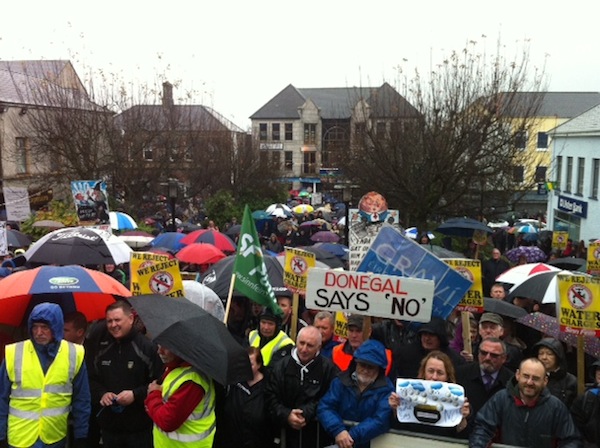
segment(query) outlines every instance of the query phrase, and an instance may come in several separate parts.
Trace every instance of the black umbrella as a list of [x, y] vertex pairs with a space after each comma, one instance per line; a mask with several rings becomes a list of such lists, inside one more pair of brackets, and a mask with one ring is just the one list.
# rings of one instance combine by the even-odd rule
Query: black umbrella
[[582, 258], [566, 257], [561, 258], [557, 258], [552, 260], [547, 261], [547, 264], [563, 269], [577, 271], [586, 271], [587, 260]]
[[[235, 255], [231, 255], [213, 265], [203, 274], [201, 283], [210, 288], [224, 301], [228, 296], [231, 278], [233, 271], [235, 259]], [[283, 266], [278, 262], [276, 257], [265, 255], [264, 259], [268, 277], [271, 285], [276, 296], [282, 296], [291, 297], [292, 293], [283, 285]], [[235, 290], [234, 290], [234, 296], [244, 296]]]
[[528, 314], [524, 308], [520, 307], [508, 302], [501, 299], [496, 299], [492, 298], [484, 297], [484, 311], [488, 312], [492, 312], [500, 315], [517, 319]]
[[7, 244], [9, 248], [22, 248], [27, 247], [31, 244], [31, 240], [29, 236], [19, 231], [12, 229], [7, 229]]
[[175, 298], [159, 295], [140, 295], [128, 299], [141, 319], [153, 341], [158, 344], [164, 346], [181, 358], [194, 366], [222, 385], [226, 385], [248, 380], [253, 376], [247, 352], [230, 334], [225, 324], [217, 319], [197, 305], [184, 298]]
[[449, 236], [465, 237], [469, 238], [473, 236], [474, 231], [481, 231], [492, 234], [494, 230], [483, 223], [474, 219], [468, 218], [451, 218], [446, 221], [437, 228], [436, 231]]
[[341, 258], [322, 248], [315, 246], [302, 246], [301, 249], [315, 254], [316, 260], [321, 262], [333, 269], [340, 268], [344, 268], [344, 264]]
[[239, 224], [233, 225], [227, 229], [224, 233], [229, 236], [231, 237], [235, 237], [240, 234], [242, 225], [241, 227], [241, 225]]

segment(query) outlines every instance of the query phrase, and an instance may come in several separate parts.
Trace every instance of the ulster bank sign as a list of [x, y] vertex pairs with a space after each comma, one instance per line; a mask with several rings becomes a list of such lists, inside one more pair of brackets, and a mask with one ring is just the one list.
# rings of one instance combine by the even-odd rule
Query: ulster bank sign
[[559, 194], [558, 201], [558, 209], [562, 211], [567, 212], [576, 216], [583, 218], [587, 218], [587, 202], [582, 201], [560, 195]]

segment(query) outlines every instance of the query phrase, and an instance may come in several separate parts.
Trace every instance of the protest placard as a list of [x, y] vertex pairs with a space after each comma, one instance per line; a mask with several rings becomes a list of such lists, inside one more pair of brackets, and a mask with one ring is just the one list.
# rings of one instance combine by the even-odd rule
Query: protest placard
[[299, 249], [290, 247], [285, 247], [285, 260], [283, 278], [284, 285], [291, 291], [298, 294], [305, 294], [309, 269], [315, 266], [316, 262], [316, 256], [314, 253]]
[[480, 260], [466, 259], [443, 259], [446, 263], [454, 268], [459, 274], [472, 283], [471, 287], [466, 293], [456, 307], [457, 310], [466, 312], [479, 313], [483, 313], [484, 309], [481, 262]]
[[594, 335], [600, 338], [600, 278], [583, 274], [577, 275], [570, 273], [559, 273], [557, 276], [557, 285], [559, 296], [557, 303], [557, 314], [560, 325], [560, 331], [570, 333], [581, 335]]
[[179, 261], [176, 259], [171, 259], [167, 256], [148, 252], [132, 252], [130, 265], [131, 275], [131, 289], [132, 295], [153, 294], [159, 294], [172, 297], [184, 297], [183, 285], [179, 268]]

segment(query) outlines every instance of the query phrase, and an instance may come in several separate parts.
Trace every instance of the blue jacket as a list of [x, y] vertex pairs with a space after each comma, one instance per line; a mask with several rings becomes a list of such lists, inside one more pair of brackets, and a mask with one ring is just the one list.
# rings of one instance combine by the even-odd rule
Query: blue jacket
[[[31, 329], [34, 322], [45, 322], [51, 327], [54, 341], [44, 347], [32, 341], [45, 373], [56, 356], [60, 342], [63, 338], [63, 331], [64, 323], [62, 311], [59, 305], [48, 303], [42, 303], [34, 307], [28, 319], [28, 329], [31, 337]], [[73, 381], [73, 389], [71, 414], [73, 418], [74, 439], [82, 439], [87, 437], [88, 433], [89, 418], [91, 411], [91, 399], [86, 366], [84, 362]], [[7, 434], [9, 399], [11, 391], [11, 383], [8, 377], [5, 360], [0, 367], [0, 440], [6, 440]], [[33, 446], [37, 448], [45, 446], [39, 439]], [[53, 447], [64, 446], [64, 440], [53, 445]]]
[[[325, 430], [334, 437], [347, 428], [355, 443], [355, 448], [368, 448], [370, 440], [388, 431], [390, 425], [391, 409], [388, 403], [388, 397], [394, 389], [392, 382], [385, 375], [384, 369], [387, 364], [384, 346], [377, 341], [369, 340], [363, 343], [355, 353], [354, 358], [381, 366], [378, 379], [360, 394], [354, 372], [347, 371], [343, 372], [334, 379], [328, 391], [319, 402], [317, 413], [318, 418]], [[358, 422], [356, 426], [349, 428], [344, 425], [343, 420]]]

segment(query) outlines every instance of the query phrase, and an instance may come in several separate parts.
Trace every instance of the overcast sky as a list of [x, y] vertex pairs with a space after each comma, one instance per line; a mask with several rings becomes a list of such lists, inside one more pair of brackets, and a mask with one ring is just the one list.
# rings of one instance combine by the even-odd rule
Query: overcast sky
[[4, 4], [0, 18], [0, 60], [42, 59], [70, 59], [83, 80], [88, 69], [104, 72], [132, 82], [153, 83], [163, 74], [172, 82], [181, 81], [182, 87], [175, 96], [189, 89], [198, 92], [195, 101], [212, 107], [241, 127], [247, 128], [250, 122], [247, 118], [290, 83], [299, 88], [316, 87], [377, 86], [386, 81], [396, 86], [397, 68], [427, 70], [450, 51], [463, 49], [468, 40], [480, 41], [480, 46], [493, 51], [499, 37], [509, 55], [528, 42], [532, 64], [540, 67], [545, 62], [551, 91], [600, 91], [599, 30], [600, 2], [576, 0], [568, 1], [507, 0], [492, 2], [477, 0], [371, 1], [309, 0], [298, 1], [266, 0], [167, 1], [107, 0], [95, 2], [76, 0], [29, 0]]

